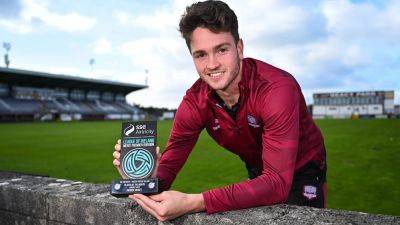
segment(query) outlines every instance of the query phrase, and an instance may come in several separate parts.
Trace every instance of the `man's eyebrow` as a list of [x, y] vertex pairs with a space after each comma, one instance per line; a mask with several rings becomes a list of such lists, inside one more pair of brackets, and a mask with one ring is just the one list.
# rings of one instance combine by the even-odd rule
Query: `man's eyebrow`
[[192, 52], [192, 55], [203, 53], [206, 51], [203, 50], [199, 50]]
[[226, 46], [230, 46], [231, 44], [228, 42], [224, 42], [226, 43], [222, 43], [214, 47], [214, 50], [218, 49], [226, 45]]
[[[228, 46], [232, 45], [228, 42], [223, 42], [225, 43], [222, 43], [212, 48], [215, 50], [216, 50], [226, 45]], [[203, 53], [206, 51], [202, 50], [197, 50], [193, 52], [192, 51], [192, 55], [199, 54], [199, 53]]]

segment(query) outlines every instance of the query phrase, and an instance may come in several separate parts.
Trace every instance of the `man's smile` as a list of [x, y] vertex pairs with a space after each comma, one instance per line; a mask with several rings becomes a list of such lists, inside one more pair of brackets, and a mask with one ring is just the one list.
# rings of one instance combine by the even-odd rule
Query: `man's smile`
[[214, 72], [207, 73], [207, 75], [213, 78], [218, 78], [224, 74], [224, 71], [212, 71]]

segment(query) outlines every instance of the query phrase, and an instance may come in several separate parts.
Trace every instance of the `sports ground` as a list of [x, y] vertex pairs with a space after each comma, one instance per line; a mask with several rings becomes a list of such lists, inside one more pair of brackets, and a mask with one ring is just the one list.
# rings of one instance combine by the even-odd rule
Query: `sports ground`
[[[324, 135], [328, 158], [328, 208], [353, 210], [374, 213], [400, 215], [400, 120], [316, 120]], [[0, 124], [0, 171], [14, 171], [98, 183], [110, 183], [111, 179], [115, 179], [119, 177], [112, 165], [112, 157], [113, 147], [120, 134], [121, 122], [101, 121], [103, 122], [73, 122], [63, 123], [59, 122], [43, 123], [16, 123]], [[234, 155], [217, 146], [207, 134], [203, 132], [188, 161], [174, 183], [173, 189], [185, 192], [199, 192], [246, 179], [246, 171], [241, 161]], [[166, 143], [172, 123], [171, 121], [163, 121], [158, 124], [158, 144], [163, 150]]]

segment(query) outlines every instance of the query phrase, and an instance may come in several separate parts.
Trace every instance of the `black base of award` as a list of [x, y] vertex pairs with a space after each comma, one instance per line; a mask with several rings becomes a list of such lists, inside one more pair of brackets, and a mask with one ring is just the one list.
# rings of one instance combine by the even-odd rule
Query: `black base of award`
[[145, 179], [132, 179], [114, 180], [111, 185], [111, 189], [110, 194], [116, 197], [126, 197], [131, 194], [138, 194], [136, 193], [145, 194], [155, 194], [160, 193], [159, 183], [158, 178], [149, 178]]

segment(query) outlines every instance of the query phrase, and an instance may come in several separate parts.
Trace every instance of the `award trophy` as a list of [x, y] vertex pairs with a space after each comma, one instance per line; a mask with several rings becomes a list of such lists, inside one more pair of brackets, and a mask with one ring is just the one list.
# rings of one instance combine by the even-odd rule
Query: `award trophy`
[[120, 167], [121, 167], [123, 179], [121, 180], [113, 180], [111, 187], [111, 195], [118, 197], [125, 197], [131, 194], [137, 193], [148, 194], [152, 194], [159, 193], [159, 183], [157, 178], [150, 178], [155, 169], [157, 157], [156, 150], [157, 121], [143, 121], [141, 122], [125, 122], [122, 124], [121, 147]]

